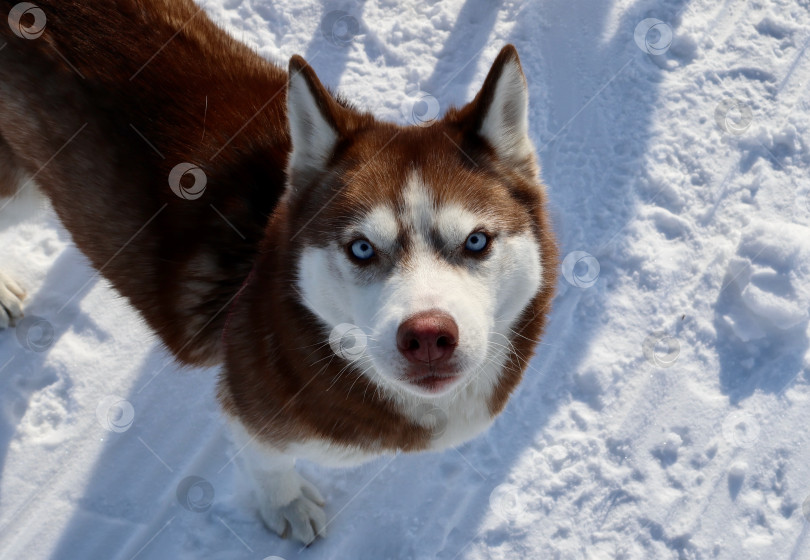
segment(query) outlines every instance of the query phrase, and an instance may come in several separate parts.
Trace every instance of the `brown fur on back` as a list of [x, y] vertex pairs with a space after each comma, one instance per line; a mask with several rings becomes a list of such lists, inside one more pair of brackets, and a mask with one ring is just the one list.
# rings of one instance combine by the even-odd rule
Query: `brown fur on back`
[[[283, 189], [289, 141], [285, 121], [285, 73], [224, 33], [191, 0], [44, 0], [37, 3], [47, 16], [46, 32], [35, 41], [16, 37], [4, 23], [0, 36], [8, 45], [0, 53], [0, 149], [8, 145], [19, 165], [52, 200], [54, 208], [81, 251], [141, 313], [178, 359], [192, 363], [214, 363], [221, 359], [220, 336], [227, 306], [250, 270], [263, 229]], [[173, 166], [186, 162], [200, 166], [207, 175], [207, 189], [198, 200], [185, 200], [173, 194], [167, 181]], [[16, 2], [2, 1], [3, 13], [8, 13]]]

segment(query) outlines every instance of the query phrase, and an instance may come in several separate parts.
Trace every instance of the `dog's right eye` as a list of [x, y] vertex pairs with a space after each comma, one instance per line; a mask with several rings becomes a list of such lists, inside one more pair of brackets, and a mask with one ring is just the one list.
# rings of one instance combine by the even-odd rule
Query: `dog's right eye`
[[350, 246], [350, 252], [353, 257], [359, 260], [364, 261], [370, 259], [376, 254], [370, 242], [364, 239], [360, 239], [353, 242]]
[[480, 253], [487, 247], [489, 240], [486, 234], [480, 231], [478, 232], [474, 232], [469, 235], [465, 243], [465, 248], [469, 251], [476, 253]]

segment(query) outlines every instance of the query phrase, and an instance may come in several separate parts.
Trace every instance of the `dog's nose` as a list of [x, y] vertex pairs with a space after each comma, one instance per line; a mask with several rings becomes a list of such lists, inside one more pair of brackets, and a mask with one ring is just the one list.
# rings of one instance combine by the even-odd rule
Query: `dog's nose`
[[399, 350], [410, 362], [425, 364], [436, 364], [446, 362], [452, 355], [458, 341], [458, 326], [451, 316], [446, 313], [436, 310], [432, 310], [419, 313], [409, 318], [399, 326], [397, 334], [397, 346]]

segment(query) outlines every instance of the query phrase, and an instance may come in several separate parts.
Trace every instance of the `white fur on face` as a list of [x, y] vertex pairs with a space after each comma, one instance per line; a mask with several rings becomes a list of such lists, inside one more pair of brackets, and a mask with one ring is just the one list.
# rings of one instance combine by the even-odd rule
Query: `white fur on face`
[[379, 206], [366, 215], [358, 225], [358, 231], [377, 248], [389, 254], [394, 253], [397, 237], [399, 232], [395, 212], [390, 208], [383, 206]]
[[[370, 281], [346, 255], [342, 246], [306, 248], [299, 262], [298, 284], [304, 304], [325, 323], [327, 333], [337, 325], [348, 323], [360, 327], [368, 337], [368, 345], [362, 355], [356, 357], [358, 368], [387, 393], [415, 403], [428, 397], [434, 402], [461, 390], [481, 395], [488, 394], [497, 382], [511, 336], [510, 329], [541, 286], [542, 272], [538, 244], [530, 233], [497, 236], [487, 258], [466, 264], [451, 263], [443, 256], [462, 246], [470, 234], [481, 226], [498, 232], [498, 216], [475, 214], [456, 204], [440, 206], [418, 175], [413, 174], [404, 188], [404, 207], [398, 218], [393, 206], [380, 206], [356, 221], [367, 239], [391, 255], [402, 226], [409, 240], [407, 256], [390, 263]], [[440, 310], [452, 316], [459, 328], [458, 344], [451, 359], [463, 376], [444, 395], [426, 394], [416, 387], [400, 379], [410, 365], [397, 349], [396, 334], [400, 325], [414, 314], [429, 310]], [[431, 231], [437, 232], [447, 252], [437, 251], [431, 241]]]

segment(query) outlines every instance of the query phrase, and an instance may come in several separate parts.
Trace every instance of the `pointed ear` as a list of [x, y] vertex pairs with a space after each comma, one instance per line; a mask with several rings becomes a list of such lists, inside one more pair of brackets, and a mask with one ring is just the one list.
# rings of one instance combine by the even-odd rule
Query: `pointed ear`
[[495, 60], [480, 91], [472, 103], [475, 107], [477, 134], [485, 139], [500, 157], [516, 163], [525, 161], [529, 158], [534, 161], [534, 147], [529, 137], [528, 128], [528, 88], [516, 49], [513, 45], [506, 45]]
[[320, 171], [324, 169], [339, 138], [339, 128], [336, 122], [336, 116], [340, 108], [318, 79], [315, 73], [302, 57], [295, 55], [290, 59], [287, 95], [287, 111], [292, 147], [288, 166], [290, 172], [307, 172]]

